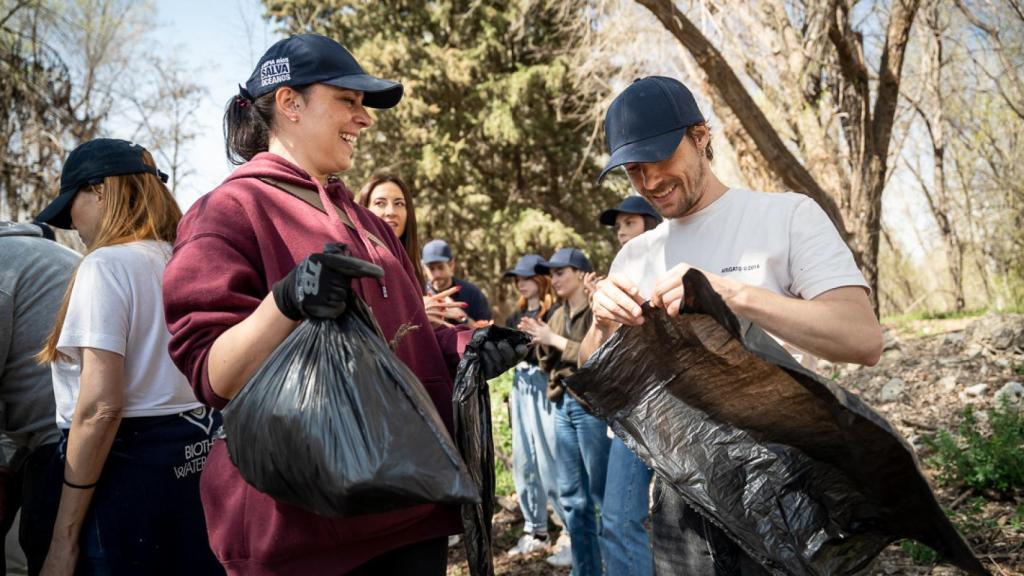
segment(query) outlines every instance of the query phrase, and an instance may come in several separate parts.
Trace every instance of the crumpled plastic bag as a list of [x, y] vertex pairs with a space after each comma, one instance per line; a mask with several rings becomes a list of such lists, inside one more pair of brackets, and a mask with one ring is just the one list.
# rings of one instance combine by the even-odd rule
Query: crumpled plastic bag
[[617, 435], [691, 506], [724, 531], [754, 559], [773, 573], [797, 575], [851, 575], [867, 568], [881, 550], [897, 539], [911, 538], [928, 545], [953, 564], [973, 574], [988, 574], [942, 511], [919, 468], [912, 449], [883, 417], [833, 382], [803, 368], [773, 338], [757, 326], [734, 315], [698, 270], [691, 270], [683, 277], [685, 296], [683, 312], [677, 319], [644, 304], [644, 325], [619, 329], [566, 384], [596, 416], [607, 419]]
[[476, 345], [484, 339], [478, 337], [480, 332], [487, 332], [486, 338], [505, 340], [513, 347], [529, 345], [530, 338], [522, 332], [494, 325], [480, 329], [466, 349], [457, 370], [453, 395], [454, 430], [455, 441], [478, 490], [479, 502], [463, 505], [461, 511], [464, 532], [463, 537], [471, 576], [493, 576], [494, 572], [491, 542], [491, 534], [495, 495], [495, 467], [489, 385], [484, 376]]
[[370, 311], [362, 300], [355, 295], [348, 311], [336, 320], [306, 320], [291, 333], [222, 412], [230, 458], [247, 482], [272, 497], [323, 516], [346, 517], [387, 511], [430, 502], [463, 504], [479, 502], [479, 493], [426, 390], [407, 366], [389, 349]]

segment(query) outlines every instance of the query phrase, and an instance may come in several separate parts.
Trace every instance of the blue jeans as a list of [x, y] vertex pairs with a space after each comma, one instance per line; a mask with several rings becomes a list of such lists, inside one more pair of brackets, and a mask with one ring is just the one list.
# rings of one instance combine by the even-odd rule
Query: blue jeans
[[610, 440], [607, 435], [607, 424], [589, 414], [567, 391], [561, 402], [556, 405], [555, 421], [556, 441], [558, 460], [557, 470], [560, 501], [565, 512], [566, 526], [570, 536], [573, 565], [572, 576], [600, 576], [602, 572], [602, 557], [600, 549], [598, 511], [602, 505], [605, 486]]
[[513, 477], [520, 506], [524, 519], [524, 532], [532, 534], [545, 534], [547, 530], [547, 504], [549, 500], [564, 525], [565, 514], [558, 500], [554, 406], [547, 398], [547, 374], [536, 365], [522, 363], [515, 369], [510, 403], [512, 440]]
[[649, 514], [649, 489], [653, 473], [625, 444], [619, 437], [611, 439], [606, 486], [606, 497], [601, 511], [602, 525], [601, 541], [607, 576], [651, 576], [653, 566], [649, 536], [644, 524]]

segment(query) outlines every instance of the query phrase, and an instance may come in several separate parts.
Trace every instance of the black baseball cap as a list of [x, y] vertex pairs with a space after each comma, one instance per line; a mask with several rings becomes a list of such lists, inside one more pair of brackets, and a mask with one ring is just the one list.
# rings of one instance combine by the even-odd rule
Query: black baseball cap
[[100, 138], [89, 141], [75, 148], [68, 156], [64, 163], [61, 174], [59, 194], [49, 205], [36, 216], [35, 220], [61, 229], [70, 229], [72, 225], [70, 214], [72, 200], [79, 190], [88, 185], [101, 183], [104, 177], [145, 173], [153, 174], [166, 183], [169, 177], [154, 166], [147, 165], [143, 160], [144, 147], [124, 140]]
[[277, 42], [264, 53], [246, 84], [246, 90], [253, 99], [283, 86], [302, 86], [319, 83], [364, 92], [363, 103], [367, 107], [383, 109], [395, 106], [402, 99], [404, 88], [400, 83], [375, 77], [367, 74], [348, 50], [331, 38], [317, 34], [297, 34]]
[[614, 99], [608, 110], [605, 121], [605, 134], [611, 156], [598, 178], [599, 183], [610, 170], [627, 163], [658, 162], [670, 156], [678, 146], [687, 128], [705, 121], [693, 95], [688, 88], [676, 79], [659, 76], [651, 76], [636, 80]]
[[450, 247], [446, 241], [439, 239], [435, 239], [426, 243], [423, 247], [421, 253], [421, 260], [423, 264], [429, 264], [441, 262], [448, 262], [452, 260], [452, 253]]
[[535, 274], [549, 274], [551, 269], [558, 268], [571, 267], [584, 272], [591, 272], [593, 269], [589, 261], [580, 249], [573, 248], [562, 248], [555, 252], [549, 260], [540, 262], [535, 265]]
[[618, 214], [622, 213], [652, 216], [658, 222], [662, 222], [662, 217], [650, 204], [647, 200], [640, 196], [627, 196], [616, 208], [606, 210], [601, 213], [599, 219], [600, 223], [607, 226], [614, 226]]
[[538, 274], [536, 270], [536, 265], [543, 262], [542, 257], [536, 254], [526, 254], [517, 261], [515, 267], [505, 272], [503, 278], [517, 277], [526, 278], [532, 277]]

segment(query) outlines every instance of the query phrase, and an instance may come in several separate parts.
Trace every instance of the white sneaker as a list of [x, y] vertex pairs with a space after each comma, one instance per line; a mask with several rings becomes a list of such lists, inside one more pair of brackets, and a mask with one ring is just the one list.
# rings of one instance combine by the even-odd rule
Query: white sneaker
[[449, 548], [457, 546], [461, 541], [460, 535], [452, 535], [448, 537], [448, 546]]
[[528, 555], [538, 551], [546, 549], [547, 545], [547, 539], [541, 539], [536, 537], [532, 534], [524, 534], [513, 548], [508, 550], [507, 555], [511, 556], [524, 555]]
[[552, 566], [559, 567], [568, 567], [572, 566], [571, 546], [571, 542], [567, 533], [564, 530], [556, 542], [553, 551], [552, 555], [545, 559], [546, 563]]

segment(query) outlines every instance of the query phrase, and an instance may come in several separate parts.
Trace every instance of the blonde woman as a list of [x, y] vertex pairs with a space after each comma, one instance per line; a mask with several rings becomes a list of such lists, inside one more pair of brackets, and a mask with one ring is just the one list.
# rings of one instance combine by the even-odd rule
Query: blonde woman
[[161, 282], [181, 214], [150, 154], [142, 147], [122, 140], [96, 139], [72, 150], [62, 170], [60, 194], [36, 219], [56, 227], [76, 229], [88, 249], [73, 278], [39, 360], [51, 363], [59, 429], [62, 433], [62, 486], [51, 543], [42, 573], [47, 576], [79, 574], [224, 574], [209, 548], [199, 494], [199, 476], [220, 417], [197, 402], [184, 376], [173, 365], [167, 351], [169, 335], [164, 322]]

